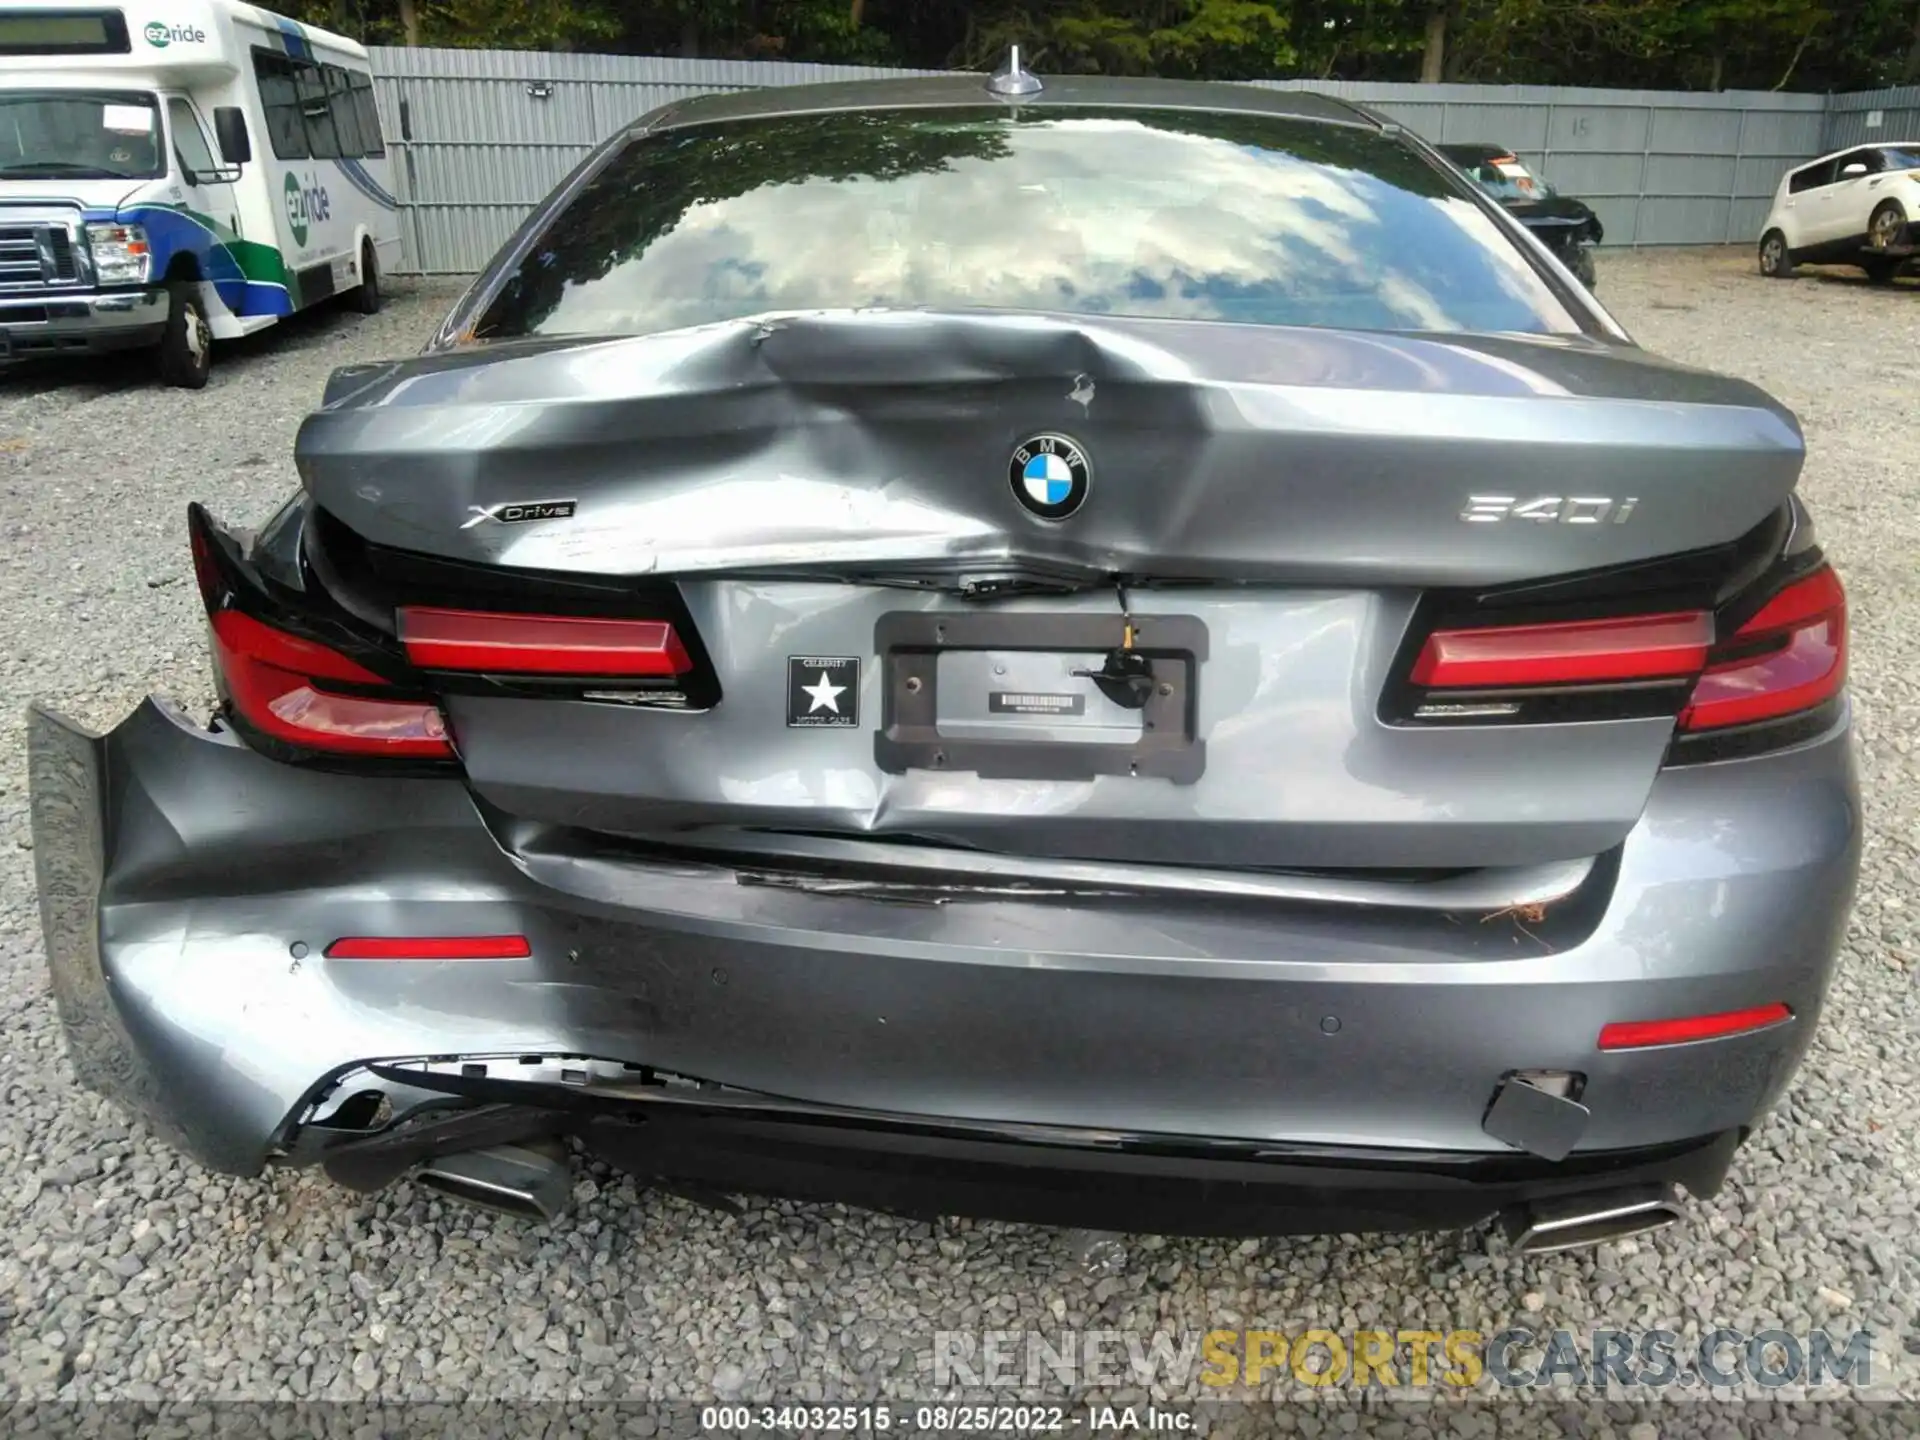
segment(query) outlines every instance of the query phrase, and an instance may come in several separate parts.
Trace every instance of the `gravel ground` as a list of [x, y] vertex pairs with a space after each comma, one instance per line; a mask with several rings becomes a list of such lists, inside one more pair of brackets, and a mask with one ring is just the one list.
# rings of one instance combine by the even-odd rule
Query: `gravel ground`
[[[154, 688], [200, 702], [209, 692], [181, 516], [190, 498], [239, 523], [258, 524], [292, 485], [291, 438], [333, 365], [413, 350], [450, 300], [446, 288], [400, 286], [376, 319], [322, 314], [220, 352], [211, 386], [197, 395], [153, 387], [140, 359], [0, 379], [0, 610], [8, 639], [0, 643], [0, 1027], [0, 1395], [51, 1398], [805, 1397], [929, 1393], [936, 1330], [1200, 1332], [1211, 1328], [1663, 1326], [1682, 1331], [1874, 1327], [1899, 1361], [1920, 1318], [1916, 1012], [1920, 735], [1920, 421], [1914, 382], [1920, 287], [1878, 290], [1836, 274], [1768, 284], [1731, 250], [1603, 256], [1600, 293], [1650, 349], [1752, 377], [1799, 411], [1811, 441], [1805, 488], [1854, 598], [1855, 679], [1868, 832], [1860, 898], [1827, 1018], [1788, 1101], [1740, 1156], [1724, 1194], [1663, 1235], [1582, 1254], [1523, 1261], [1483, 1234], [1226, 1244], [1134, 1237], [1118, 1274], [1089, 1274], [1063, 1233], [954, 1221], [931, 1227], [837, 1209], [761, 1203], [736, 1220], [596, 1174], [580, 1178], [576, 1216], [551, 1230], [464, 1212], [408, 1185], [362, 1200], [298, 1173], [235, 1182], [185, 1164], [68, 1079], [40, 952], [19, 716], [37, 698], [105, 729]], [[1673, 1406], [1659, 1433], [1726, 1425], [1721, 1407]]]

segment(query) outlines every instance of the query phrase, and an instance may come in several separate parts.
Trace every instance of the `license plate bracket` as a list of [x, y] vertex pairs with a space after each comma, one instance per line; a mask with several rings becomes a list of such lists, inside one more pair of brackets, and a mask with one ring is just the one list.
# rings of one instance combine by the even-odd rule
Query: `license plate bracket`
[[[984, 778], [1083, 780], [1105, 775], [1151, 777], [1192, 785], [1205, 773], [1205, 743], [1198, 733], [1198, 684], [1209, 641], [1205, 625], [1196, 616], [1135, 615], [1133, 649], [1147, 661], [1150, 679], [1136, 734], [1116, 739], [1114, 724], [1078, 726], [1079, 714], [1044, 714], [1049, 695], [1083, 695], [1083, 712], [1102, 708], [1097, 687], [1086, 677], [1041, 688], [1017, 676], [1004, 692], [983, 683], [967, 698], [981, 715], [962, 719], [962, 700], [941, 693], [943, 672], [949, 687], [980, 668], [970, 662], [981, 653], [1083, 658], [1084, 666], [1057, 666], [1062, 677], [1076, 668], [1099, 670], [1108, 651], [1124, 646], [1126, 621], [1119, 615], [1082, 614], [893, 612], [875, 622], [875, 648], [882, 670], [882, 719], [875, 733], [875, 764], [885, 773], [901, 774], [913, 769], [972, 772]], [[1008, 709], [1007, 694], [1027, 696], [1033, 725], [1003, 724], [1022, 712]]]

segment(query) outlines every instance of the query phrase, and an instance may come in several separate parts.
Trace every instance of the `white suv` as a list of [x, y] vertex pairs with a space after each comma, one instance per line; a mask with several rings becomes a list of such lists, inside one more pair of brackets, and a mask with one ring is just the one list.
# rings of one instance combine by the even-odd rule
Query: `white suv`
[[1920, 224], [1910, 233], [1903, 229], [1911, 221], [1920, 221], [1920, 142], [1863, 146], [1831, 154], [1789, 172], [1780, 182], [1758, 246], [1761, 273], [1778, 279], [1791, 275], [1795, 262], [1854, 265], [1862, 269], [1876, 282], [1890, 281], [1913, 254], [1913, 242], [1920, 239]]

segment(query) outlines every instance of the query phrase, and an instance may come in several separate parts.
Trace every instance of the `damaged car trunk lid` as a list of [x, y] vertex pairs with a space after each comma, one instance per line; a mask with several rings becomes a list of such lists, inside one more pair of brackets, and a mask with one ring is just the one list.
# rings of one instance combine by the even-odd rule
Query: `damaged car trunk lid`
[[[444, 701], [472, 785], [512, 814], [632, 835], [714, 826], [902, 837], [1013, 854], [1233, 867], [1510, 865], [1600, 853], [1632, 827], [1669, 742], [1677, 699], [1548, 724], [1416, 725], [1391, 705], [1410, 673], [1407, 644], [1441, 603], [1522, 619], [1601, 611], [1707, 610], [1741, 546], [1790, 495], [1801, 452], [1792, 422], [1741, 388], [1592, 341], [1471, 340], [1263, 330], [1226, 345], [1216, 327], [975, 316], [839, 315], [771, 318], [644, 340], [434, 357], [335, 381], [342, 398], [303, 428], [299, 461], [339, 569], [355, 550], [376, 588], [374, 619], [421, 607], [673, 615], [701, 665], [675, 690], [697, 714], [663, 713], [644, 691], [608, 683], [540, 694], [480, 665]], [[1085, 505], [1067, 521], [1043, 520], [1022, 503], [1010, 464], [1029, 436], [1070, 438], [1090, 470]], [[1149, 689], [1136, 708], [1112, 659], [1132, 635]]]
[[[1756, 389], [1595, 340], [1381, 335], [1183, 322], [887, 312], [768, 316], [635, 340], [460, 352], [336, 375], [328, 404], [302, 427], [297, 454], [303, 483], [319, 504], [368, 541], [445, 558], [533, 570], [619, 576], [787, 570], [852, 579], [1020, 567], [1094, 583], [1116, 573], [1141, 579], [1427, 587], [1494, 584], [1615, 565], [1730, 541], [1779, 507], [1793, 488], [1803, 456], [1797, 425]], [[1092, 466], [1090, 501], [1064, 525], [1032, 514], [1006, 480], [1010, 456], [1030, 436], [1059, 432], [1081, 446]]]
[[460, 303], [431, 354], [338, 373], [298, 440], [312, 568], [330, 594], [426, 673], [476, 795], [510, 817], [638, 837], [716, 830], [855, 838], [1061, 860], [1245, 869], [1467, 869], [1596, 856], [1632, 828], [1708, 653], [1728, 583], [1774, 550], [1803, 454], [1793, 417], [1752, 387], [1646, 357], [1519, 243], [1511, 222], [1435, 155], [1329, 104], [1347, 119], [1021, 107], [808, 115], [635, 131], [589, 162]]

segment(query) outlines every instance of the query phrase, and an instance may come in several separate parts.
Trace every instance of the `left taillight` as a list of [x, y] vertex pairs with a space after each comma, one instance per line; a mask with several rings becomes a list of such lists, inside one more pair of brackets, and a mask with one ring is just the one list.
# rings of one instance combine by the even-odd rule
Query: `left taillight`
[[212, 519], [196, 505], [190, 513], [189, 526], [196, 577], [209, 616], [213, 653], [222, 689], [237, 725], [253, 735], [316, 755], [446, 761], [455, 757], [443, 714], [431, 700], [396, 692], [393, 683], [334, 647], [274, 622], [279, 616], [256, 583], [249, 584], [242, 564], [216, 539]]
[[537, 676], [583, 676], [628, 679], [678, 680], [692, 668], [689, 655], [673, 624], [662, 620], [480, 612], [408, 605], [398, 611], [398, 633], [409, 660], [423, 669]]
[[242, 722], [270, 738], [307, 749], [345, 755], [446, 759], [454, 755], [442, 714], [436, 705], [415, 699], [391, 698], [368, 692], [390, 687], [382, 678], [326, 646], [282, 631], [230, 608], [211, 616], [216, 657], [229, 699]]

